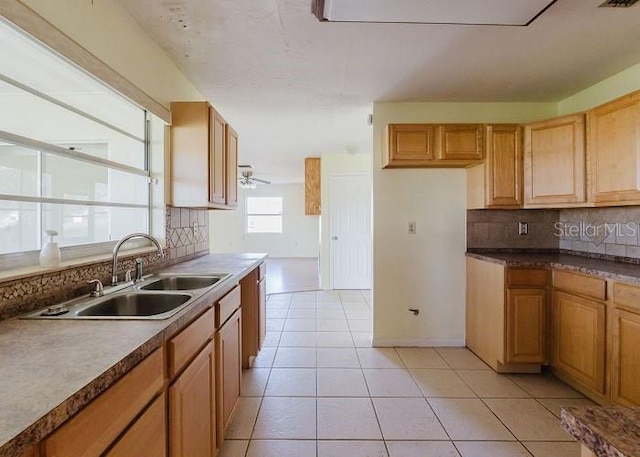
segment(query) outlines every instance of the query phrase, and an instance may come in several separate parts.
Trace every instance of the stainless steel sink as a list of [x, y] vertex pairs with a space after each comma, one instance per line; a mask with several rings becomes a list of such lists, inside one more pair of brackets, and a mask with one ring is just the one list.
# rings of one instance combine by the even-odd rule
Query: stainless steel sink
[[76, 312], [75, 316], [82, 317], [89, 316], [120, 317], [124, 316], [131, 317], [144, 317], [160, 315], [176, 309], [191, 299], [192, 297], [186, 294], [138, 293], [133, 292], [110, 297], [101, 300]]
[[199, 276], [171, 276], [161, 277], [139, 287], [142, 290], [175, 291], [200, 289], [210, 287], [229, 276], [230, 275], [225, 274], [223, 275]]
[[24, 315], [23, 319], [85, 319], [108, 320], [156, 320], [167, 319], [187, 306], [209, 289], [215, 288], [232, 275], [228, 274], [213, 273], [200, 275], [153, 275], [145, 278], [137, 284], [125, 284], [112, 288], [104, 288], [104, 297], [81, 297]]

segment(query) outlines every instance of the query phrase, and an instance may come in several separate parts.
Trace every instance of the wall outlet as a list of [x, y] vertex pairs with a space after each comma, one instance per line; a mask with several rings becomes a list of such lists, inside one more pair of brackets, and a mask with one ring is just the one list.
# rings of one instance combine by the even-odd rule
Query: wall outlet
[[518, 225], [518, 234], [521, 235], [528, 235], [528, 223], [526, 222], [519, 222]]
[[194, 237], [197, 237], [199, 233], [199, 227], [198, 222], [194, 222], [193, 225], [193, 233]]
[[408, 226], [408, 233], [411, 234], [416, 234], [416, 222], [414, 221], [409, 221]]

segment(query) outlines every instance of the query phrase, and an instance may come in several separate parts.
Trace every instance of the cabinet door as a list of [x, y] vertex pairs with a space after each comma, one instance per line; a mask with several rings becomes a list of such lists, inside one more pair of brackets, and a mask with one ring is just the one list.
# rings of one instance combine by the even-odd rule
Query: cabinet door
[[590, 199], [597, 203], [606, 203], [613, 204], [627, 202], [640, 202], [640, 91], [606, 104], [592, 110], [588, 114], [589, 146], [588, 150], [591, 176], [590, 191]]
[[266, 277], [263, 277], [258, 284], [259, 313], [259, 348], [261, 349], [266, 336]]
[[425, 165], [436, 160], [435, 147], [436, 126], [424, 124], [389, 124], [387, 130], [387, 136], [388, 142], [387, 149], [387, 153], [383, 159], [383, 167], [417, 167]]
[[506, 324], [507, 337], [506, 346], [506, 363], [543, 363], [546, 358], [546, 336], [547, 302], [545, 289], [508, 289], [507, 293]]
[[210, 341], [193, 361], [169, 388], [169, 413], [170, 447], [171, 457], [210, 457], [216, 454], [217, 443], [216, 432], [215, 358], [214, 347], [214, 342]]
[[225, 154], [226, 147], [225, 134], [225, 129], [226, 121], [212, 108], [210, 108], [210, 133], [209, 156], [209, 195], [210, 203], [226, 205], [226, 182], [225, 177], [226, 173]]
[[440, 139], [439, 158], [443, 160], [482, 160], [484, 156], [483, 131], [483, 126], [479, 124], [460, 124], [458, 125], [444, 125], [440, 126]]
[[516, 125], [495, 125], [486, 127], [486, 160], [485, 164], [486, 180], [486, 206], [491, 207], [518, 207], [522, 205], [522, 183], [523, 175], [522, 166], [523, 160], [521, 127]]
[[258, 268], [257, 267], [240, 281], [242, 317], [242, 358], [243, 368], [250, 368], [253, 357], [257, 356], [259, 349], [259, 324], [260, 320], [259, 309], [258, 286]]
[[640, 315], [615, 308], [613, 312], [613, 343], [612, 366], [612, 401], [619, 404], [630, 406], [640, 406]]
[[133, 456], [156, 457], [167, 457], [167, 435], [166, 424], [165, 395], [161, 394], [147, 409], [123, 435], [111, 449], [105, 455], [105, 457], [129, 457]]
[[170, 189], [171, 201], [167, 203], [179, 207], [207, 207], [209, 203], [209, 170], [210, 114], [208, 102], [172, 102], [171, 107], [171, 116], [172, 120], [170, 145], [171, 171], [171, 178]]
[[240, 395], [241, 383], [241, 310], [237, 310], [222, 327], [219, 331], [219, 361], [218, 400], [219, 404], [218, 409], [218, 438], [221, 443], [223, 439], [225, 431], [234, 408]]
[[237, 207], [238, 203], [238, 135], [236, 131], [227, 124], [226, 125], [225, 133], [226, 141], [226, 205], [232, 208]]
[[585, 143], [584, 116], [580, 114], [560, 118], [549, 121], [526, 125], [525, 132], [524, 170], [525, 182], [525, 206], [568, 206], [577, 205], [585, 202]]
[[321, 215], [321, 158], [305, 158], [305, 215]]
[[553, 295], [553, 341], [551, 365], [563, 374], [589, 389], [601, 394], [605, 393], [605, 304], [554, 290]]

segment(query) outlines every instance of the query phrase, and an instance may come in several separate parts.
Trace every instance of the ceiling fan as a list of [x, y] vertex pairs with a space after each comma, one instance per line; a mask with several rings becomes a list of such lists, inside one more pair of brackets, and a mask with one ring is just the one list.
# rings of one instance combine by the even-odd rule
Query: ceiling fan
[[241, 188], [250, 189], [255, 189], [257, 183], [264, 184], [271, 184], [271, 182], [267, 180], [262, 179], [254, 177], [254, 168], [250, 165], [237, 165], [241, 175], [238, 179], [239, 184]]

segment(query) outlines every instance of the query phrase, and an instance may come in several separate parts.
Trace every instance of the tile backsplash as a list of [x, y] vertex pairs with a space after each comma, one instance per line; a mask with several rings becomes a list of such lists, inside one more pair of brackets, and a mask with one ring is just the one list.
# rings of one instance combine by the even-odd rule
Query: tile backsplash
[[[86, 282], [91, 279], [100, 279], [105, 285], [110, 283], [112, 264], [110, 259], [89, 264], [74, 266], [49, 272], [41, 272], [10, 281], [0, 282], [0, 320], [4, 319], [78, 296], [89, 292], [90, 288]], [[205, 253], [209, 252], [209, 218], [206, 210], [166, 207], [166, 255], [163, 260], [154, 253], [142, 255], [126, 255], [124, 251], [118, 262], [120, 276], [126, 270], [135, 268], [135, 258], [142, 257], [145, 274]]]
[[628, 206], [626, 207], [592, 208], [571, 209], [561, 210], [559, 218], [559, 245], [560, 249], [576, 251], [615, 257], [627, 257], [640, 260], [640, 206]]
[[[592, 208], [575, 208], [555, 210], [467, 210], [467, 249], [558, 249], [591, 256], [615, 259], [622, 258], [640, 259], [640, 206]], [[528, 222], [529, 235], [518, 235], [518, 225], [520, 221]]]
[[[559, 238], [554, 235], [554, 225], [559, 219], [559, 210], [467, 210], [467, 249], [559, 249]], [[518, 222], [526, 222], [528, 226], [528, 235], [518, 235]]]

